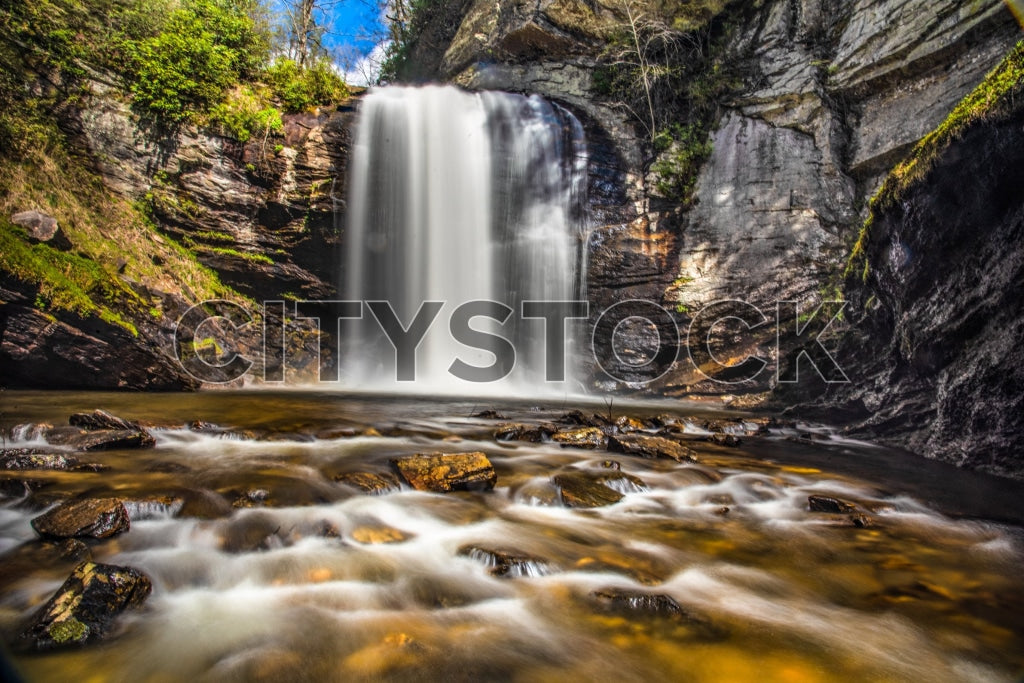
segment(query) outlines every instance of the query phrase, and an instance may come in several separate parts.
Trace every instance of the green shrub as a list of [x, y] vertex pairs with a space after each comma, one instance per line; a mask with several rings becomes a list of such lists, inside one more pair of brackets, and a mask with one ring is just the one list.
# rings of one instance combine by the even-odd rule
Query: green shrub
[[280, 111], [268, 103], [266, 94], [262, 93], [250, 86], [239, 86], [230, 91], [226, 99], [213, 107], [210, 113], [210, 122], [219, 128], [221, 132], [244, 143], [254, 136], [266, 138], [272, 134], [282, 132], [283, 124]]
[[296, 113], [310, 110], [317, 106], [335, 104], [349, 95], [346, 84], [328, 59], [321, 59], [304, 69], [291, 59], [282, 58], [276, 60], [266, 71], [264, 76], [275, 96], [283, 103], [286, 112]]
[[160, 122], [173, 124], [193, 120], [223, 100], [229, 87], [241, 80], [253, 78], [265, 62], [269, 51], [268, 37], [259, 30], [250, 13], [254, 3], [249, 0], [183, 0], [181, 7], [169, 15], [160, 33], [140, 39], [125, 38], [123, 44], [128, 60], [126, 76], [137, 106]]
[[707, 130], [699, 124], [682, 125], [674, 124], [657, 132], [654, 137], [654, 148], [660, 153], [650, 169], [659, 176], [655, 187], [661, 196], [684, 203], [691, 202], [693, 191], [701, 166], [711, 153], [712, 147]]

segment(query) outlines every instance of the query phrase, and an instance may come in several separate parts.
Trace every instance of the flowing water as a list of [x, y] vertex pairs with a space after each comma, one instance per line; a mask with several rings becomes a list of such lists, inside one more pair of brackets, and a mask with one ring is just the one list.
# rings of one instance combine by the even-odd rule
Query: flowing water
[[[615, 407], [616, 415], [673, 412], [699, 461], [694, 464], [559, 447], [551, 443], [497, 442], [492, 437], [497, 421], [468, 416], [496, 407], [515, 421], [551, 422], [569, 406], [346, 396], [295, 391], [210, 393], [191, 396], [4, 392], [2, 423], [66, 423], [68, 413], [99, 407], [155, 425], [156, 449], [81, 455], [84, 460], [109, 466], [106, 471], [3, 473], [47, 484], [26, 498], [9, 494], [0, 505], [0, 621], [9, 644], [23, 622], [61, 583], [75, 563], [32, 564], [30, 519], [55, 501], [71, 495], [117, 495], [130, 503], [131, 531], [90, 545], [94, 560], [139, 568], [152, 578], [155, 591], [140, 611], [124, 614], [114, 640], [67, 652], [17, 655], [15, 662], [29, 681], [519, 680], [524, 681], [1013, 681], [1024, 666], [1024, 586], [1019, 483], [965, 473], [889, 450], [836, 438], [793, 442], [794, 429], [780, 428], [731, 448], [701, 441], [705, 419], [725, 416], [691, 403]], [[493, 492], [423, 493], [401, 486], [370, 496], [334, 481], [341, 472], [389, 471], [389, 458], [421, 452], [485, 451], [499, 475]], [[637, 479], [616, 481], [625, 498], [609, 507], [584, 510], [564, 507], [551, 477], [567, 470], [606, 471], [608, 458]], [[831, 494], [857, 503], [872, 524], [860, 529], [845, 516], [808, 511], [810, 494]], [[490, 549], [521, 557], [501, 577]], [[41, 444], [38, 428], [15, 429], [18, 445]], [[222, 426], [201, 434], [182, 426], [197, 418]], [[727, 429], [746, 433], [754, 424], [733, 421]]]
[[[521, 316], [523, 301], [567, 301], [581, 298], [581, 240], [585, 232], [586, 148], [582, 127], [572, 113], [539, 97], [495, 92], [467, 93], [451, 86], [377, 88], [362, 99], [351, 161], [343, 291], [347, 300], [388, 302], [402, 327], [408, 329], [424, 302], [445, 302], [418, 350], [415, 390], [428, 392], [465, 393], [525, 391], [535, 396], [544, 386], [544, 321]], [[396, 353], [369, 312], [362, 320], [347, 324], [344, 377], [347, 386], [396, 387]], [[472, 301], [494, 301], [512, 310], [504, 324], [477, 316], [471, 327], [507, 339], [515, 350], [515, 360], [493, 336], [468, 346], [453, 339], [447, 326], [457, 307]], [[506, 381], [482, 383], [456, 378], [449, 370], [455, 358], [475, 367], [491, 367], [497, 355], [499, 369], [508, 373]], [[577, 390], [571, 374], [561, 383], [552, 383], [550, 391]], [[574, 357], [572, 344], [565, 352]]]

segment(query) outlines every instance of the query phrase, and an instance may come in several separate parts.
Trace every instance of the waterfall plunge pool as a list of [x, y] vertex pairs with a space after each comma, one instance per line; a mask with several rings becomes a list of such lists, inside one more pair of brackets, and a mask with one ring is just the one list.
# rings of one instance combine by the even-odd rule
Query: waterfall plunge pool
[[[1024, 663], [1024, 586], [1019, 509], [1022, 484], [961, 471], [899, 452], [839, 438], [816, 426], [779, 424], [756, 436], [761, 418], [694, 404], [615, 404], [611, 418], [675, 420], [677, 437], [697, 454], [693, 463], [558, 446], [555, 442], [498, 441], [493, 436], [503, 423], [548, 424], [573, 408], [607, 414], [602, 403], [494, 402], [268, 391], [138, 395], [52, 392], [4, 392], [2, 424], [65, 424], [68, 414], [98, 407], [152, 425], [155, 449], [77, 454], [107, 469], [97, 472], [8, 471], [3, 478], [37, 482], [29, 496], [5, 496], [0, 508], [0, 621], [8, 643], [16, 642], [19, 627], [61, 583], [75, 563], [31, 561], [36, 540], [28, 522], [57, 501], [76, 496], [114, 496], [126, 501], [133, 519], [129, 532], [87, 545], [94, 561], [137, 567], [152, 579], [155, 591], [141, 609], [121, 616], [116, 638], [81, 649], [16, 656], [15, 663], [27, 680], [396, 680], [821, 681], [844, 680], [1014, 681]], [[494, 490], [437, 494], [398, 486], [369, 496], [335, 479], [346, 473], [389, 470], [393, 457], [438, 452], [485, 452], [498, 475]], [[568, 508], [553, 480], [557, 475], [608, 473], [607, 460], [619, 464], [618, 503], [592, 509]], [[813, 494], [851, 500], [871, 522], [857, 527], [845, 516], [808, 510]], [[42, 430], [22, 427], [8, 446], [45, 446]], [[718, 428], [740, 435], [739, 447], [704, 441]], [[516, 557], [506, 574], [496, 574], [492, 551]], [[485, 409], [499, 411], [502, 419], [470, 417]], [[184, 426], [196, 419], [210, 423], [197, 432]]]

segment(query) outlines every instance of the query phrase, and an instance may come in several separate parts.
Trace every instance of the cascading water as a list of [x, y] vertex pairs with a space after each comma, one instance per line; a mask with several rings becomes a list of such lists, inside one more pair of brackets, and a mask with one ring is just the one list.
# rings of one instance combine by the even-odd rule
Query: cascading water
[[[580, 265], [585, 221], [587, 156], [582, 126], [571, 113], [541, 98], [496, 92], [468, 93], [449, 86], [377, 88], [363, 99], [351, 162], [344, 282], [342, 288], [348, 300], [388, 302], [401, 325], [407, 329], [425, 302], [445, 302], [416, 352], [415, 391], [481, 393], [500, 385], [505, 392], [518, 386], [537, 394], [545, 378], [544, 320], [521, 318], [522, 301], [567, 301], [582, 298]], [[349, 385], [387, 388], [398, 376], [395, 351], [369, 310], [344, 333], [343, 380]], [[471, 347], [454, 340], [448, 324], [458, 307], [471, 301], [497, 301], [513, 311], [504, 322], [476, 314], [469, 327], [507, 340], [515, 351], [514, 366], [506, 344], [495, 337], [478, 337]], [[456, 359], [479, 369], [497, 364], [507, 375], [500, 384], [461, 380], [450, 371]], [[572, 333], [567, 334], [566, 381], [548, 386], [557, 391], [579, 391], [572, 377]]]

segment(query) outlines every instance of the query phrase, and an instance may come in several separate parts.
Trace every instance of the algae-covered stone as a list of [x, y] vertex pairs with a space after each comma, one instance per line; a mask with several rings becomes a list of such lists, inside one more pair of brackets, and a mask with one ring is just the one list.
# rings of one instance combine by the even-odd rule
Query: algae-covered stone
[[35, 649], [44, 650], [80, 645], [110, 636], [117, 616], [127, 609], [140, 606], [150, 594], [152, 587], [150, 579], [140, 571], [129, 567], [82, 562], [44, 606], [35, 614], [21, 636], [22, 642]]
[[444, 493], [459, 490], [489, 490], [494, 488], [497, 478], [493, 466], [484, 453], [480, 452], [448, 454], [439, 453], [422, 454], [396, 459], [392, 461], [401, 476], [409, 485], [418, 490]]

